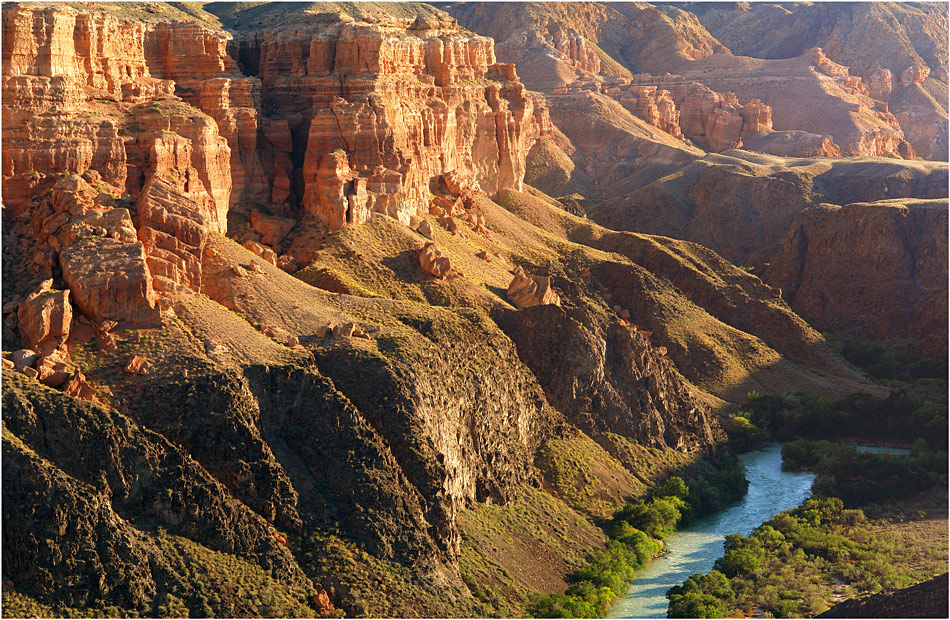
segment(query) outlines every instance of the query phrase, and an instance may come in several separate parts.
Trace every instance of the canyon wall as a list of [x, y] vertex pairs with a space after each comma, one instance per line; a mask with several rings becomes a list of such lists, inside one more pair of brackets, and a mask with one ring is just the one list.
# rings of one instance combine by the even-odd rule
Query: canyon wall
[[496, 63], [492, 40], [466, 33], [451, 21], [420, 17], [411, 24], [389, 25], [332, 22], [317, 29], [261, 31], [238, 43], [238, 57], [252, 57], [266, 95], [262, 104], [268, 119], [267, 139], [281, 151], [270, 159], [270, 179], [275, 189], [281, 187], [308, 212], [334, 227], [364, 221], [374, 210], [406, 222], [410, 216], [428, 210], [429, 196], [442, 174], [455, 173], [476, 189], [492, 194], [506, 188], [522, 187], [526, 154], [537, 138], [552, 131], [542, 98], [526, 91], [516, 75], [513, 65]]

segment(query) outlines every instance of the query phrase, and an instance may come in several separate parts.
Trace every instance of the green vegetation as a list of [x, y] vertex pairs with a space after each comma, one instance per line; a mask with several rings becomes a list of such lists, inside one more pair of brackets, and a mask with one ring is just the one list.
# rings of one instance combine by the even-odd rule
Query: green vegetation
[[663, 547], [661, 541], [676, 528], [684, 513], [692, 510], [685, 500], [691, 493], [682, 478], [672, 476], [668, 481], [655, 488], [651, 498], [626, 505], [615, 513], [607, 528], [611, 539], [604, 550], [596, 552], [588, 565], [575, 572], [574, 581], [565, 594], [550, 594], [535, 598], [527, 607], [531, 616], [545, 618], [581, 618], [604, 617], [614, 601], [625, 593], [636, 572], [643, 564], [659, 554]]
[[810, 441], [805, 439], [785, 444], [782, 451], [783, 467], [790, 469], [804, 469], [819, 474], [812, 488], [815, 495], [840, 497], [846, 505], [853, 507], [911, 497], [947, 482], [947, 451], [930, 451], [925, 440], [919, 439], [909, 456], [862, 452], [851, 446], [832, 443], [827, 441]]
[[911, 569], [902, 560], [913, 553], [895, 537], [875, 530], [862, 511], [845, 509], [841, 500], [836, 498], [808, 499], [800, 508], [779, 514], [747, 537], [733, 535], [726, 538], [726, 551], [708, 575], [695, 574], [681, 586], [671, 588], [669, 617], [743, 617], [765, 610], [767, 617], [796, 617], [820, 613], [829, 607], [836, 587], [850, 595], [907, 586], [927, 576]]
[[159, 613], [166, 612], [173, 617], [214, 617], [218, 616], [233, 617], [249, 616], [266, 617], [313, 617], [313, 610], [305, 603], [314, 591], [279, 582], [260, 566], [237, 556], [212, 550], [189, 539], [168, 534], [159, 527], [157, 539], [165, 557], [178, 574], [183, 577], [181, 585], [175, 584], [164, 594], [159, 597]]
[[880, 343], [861, 339], [843, 341], [826, 334], [826, 338], [835, 350], [851, 363], [875, 379], [911, 382], [921, 379], [948, 379], [948, 361], [946, 357], [922, 357], [911, 352], [896, 354]]
[[801, 393], [785, 397], [750, 393], [746, 405], [751, 423], [772, 433], [780, 440], [789, 440], [801, 436], [818, 438], [861, 437], [912, 442], [924, 437], [936, 448], [947, 448], [947, 424], [946, 383], [944, 379], [942, 396], [917, 395], [904, 388], [895, 389], [886, 397], [880, 398], [864, 393], [856, 393], [835, 401], [813, 394]]

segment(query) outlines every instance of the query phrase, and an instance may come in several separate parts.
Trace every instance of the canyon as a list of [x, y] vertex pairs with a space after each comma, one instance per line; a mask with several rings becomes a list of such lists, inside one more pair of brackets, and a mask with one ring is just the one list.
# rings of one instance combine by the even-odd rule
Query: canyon
[[882, 389], [838, 355], [821, 331], [939, 356], [947, 353], [947, 162], [946, 67], [934, 53], [876, 62], [846, 54], [835, 36], [779, 52], [721, 34], [749, 19], [731, 12], [635, 4], [301, 3], [291, 9], [266, 3], [3, 4], [3, 598], [29, 613], [167, 616], [521, 616], [535, 593], [564, 591], [571, 572], [608, 540], [596, 523], [671, 474], [702, 477], [733, 458], [722, 420], [749, 394], [817, 393], [832, 399]]

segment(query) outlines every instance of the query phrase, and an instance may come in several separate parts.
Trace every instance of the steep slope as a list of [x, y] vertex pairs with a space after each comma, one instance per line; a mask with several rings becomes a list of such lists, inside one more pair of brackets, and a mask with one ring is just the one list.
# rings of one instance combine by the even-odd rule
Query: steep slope
[[[587, 210], [596, 220], [613, 228], [646, 232], [692, 240], [714, 250], [735, 264], [755, 268], [769, 284], [780, 289], [793, 308], [820, 328], [886, 339], [905, 339], [936, 352], [946, 346], [940, 317], [946, 312], [945, 258], [936, 235], [947, 226], [946, 165], [934, 163], [899, 163], [878, 159], [781, 159], [733, 151], [728, 155], [710, 155], [619, 199], [607, 200]], [[831, 221], [810, 219], [823, 211], [819, 204], [847, 205], [858, 202], [901, 207], [897, 211], [881, 210], [874, 213], [892, 213], [896, 219], [885, 218], [873, 225], [859, 224], [857, 204], [836, 220], [842, 231], [825, 227]], [[814, 224], [814, 246], [802, 234], [803, 221]], [[873, 260], [856, 260], [854, 252], [862, 247]], [[869, 313], [891, 319], [879, 322], [860, 317]], [[913, 318], [902, 314], [910, 307], [921, 313]], [[807, 263], [813, 265], [807, 277], [803, 271]], [[860, 281], [876, 283], [872, 286], [857, 286]], [[839, 233], [848, 228], [847, 242]], [[880, 258], [885, 247], [890, 259]], [[890, 273], [887, 277], [876, 271], [880, 268]]]
[[668, 5], [652, 5], [645, 3], [605, 3], [587, 2], [503, 3], [496, 6], [477, 2], [435, 3], [457, 19], [462, 26], [495, 39], [499, 45], [498, 53], [502, 60], [528, 66], [524, 79], [529, 88], [546, 91], [584, 75], [623, 76], [632, 73], [674, 71], [679, 64], [715, 53], [729, 53], [728, 49], [711, 36], [692, 14]]
[[[521, 616], [533, 594], [563, 591], [569, 575], [606, 543], [598, 522], [669, 475], [707, 473], [731, 458], [718, 417], [753, 390], [763, 393], [816, 392], [831, 397], [876, 390], [788, 306], [778, 291], [696, 243], [603, 228], [562, 208], [664, 187], [704, 166], [738, 177], [756, 166], [777, 177], [799, 164], [810, 176], [802, 207], [816, 194], [868, 201], [873, 191], [918, 192], [943, 172], [935, 166], [891, 167], [862, 179], [849, 167], [731, 155], [710, 156], [649, 124], [603, 93], [562, 93], [550, 102], [524, 88], [513, 65], [496, 62], [491, 42], [427, 6], [314, 3], [288, 16], [272, 5], [204, 6], [236, 33], [230, 40], [199, 7], [185, 7], [215, 27], [172, 21], [156, 9], [154, 22], [120, 19], [116, 7], [4, 5], [3, 98], [4, 604], [58, 615], [283, 616]], [[707, 39], [688, 14], [623, 6], [632, 22], [680, 31], [683, 55]], [[526, 175], [560, 189], [588, 193], [557, 200], [525, 184]], [[648, 27], [639, 45], [645, 62], [658, 54]]]
[[729, 5], [686, 3], [679, 6], [697, 15], [704, 26], [736, 54], [768, 59], [792, 58], [803, 55], [811, 47], [822, 47], [833, 61], [850, 67], [853, 73], [868, 80], [875, 71], [886, 68], [896, 75], [915, 65], [929, 67], [932, 72], [940, 73], [946, 84], [948, 44], [948, 11], [946, 6], [938, 3], [909, 3], [875, 2], [871, 3], [827, 4], [792, 3], [788, 4], [744, 3]]

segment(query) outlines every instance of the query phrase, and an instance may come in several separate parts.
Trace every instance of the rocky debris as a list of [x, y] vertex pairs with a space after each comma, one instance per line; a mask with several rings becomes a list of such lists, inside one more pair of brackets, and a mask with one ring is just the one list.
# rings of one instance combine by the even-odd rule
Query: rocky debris
[[144, 326], [151, 326], [160, 321], [160, 314], [155, 305], [156, 296], [142, 243], [125, 243], [109, 238], [88, 237], [79, 240], [61, 252], [60, 259], [63, 275], [70, 289], [72, 302], [84, 314], [97, 322], [113, 320]]
[[260, 241], [263, 245], [270, 246], [276, 246], [281, 243], [296, 223], [296, 221], [291, 219], [273, 216], [268, 216], [264, 215], [254, 208], [250, 213], [250, 221], [253, 229], [260, 234]]
[[424, 245], [418, 252], [419, 263], [423, 271], [439, 279], [442, 279], [448, 276], [452, 270], [450, 261], [447, 257], [443, 256], [435, 243], [429, 242]]
[[31, 367], [25, 367], [21, 369], [20, 368], [20, 372], [26, 376], [31, 379], [38, 379], [38, 372], [35, 368]]
[[239, 277], [247, 277], [247, 272], [242, 266], [238, 265], [231, 265], [231, 269], [234, 274]]
[[490, 262], [490, 257], [487, 251], [483, 250], [476, 253], [476, 257], [487, 262]]
[[11, 359], [14, 366], [17, 370], [21, 370], [27, 367], [34, 367], [39, 357], [37, 353], [30, 349], [20, 349], [13, 352]]
[[15, 365], [13, 361], [4, 357], [3, 359], [2, 357], [2, 366], [4, 370], [13, 370], [15, 369]]
[[424, 237], [430, 240], [433, 240], [433, 232], [431, 224], [428, 220], [422, 220], [416, 230], [420, 234]]
[[930, 70], [927, 66], [913, 65], [908, 67], [901, 73], [899, 81], [901, 86], [909, 86], [913, 84], [919, 84], [924, 82], [930, 75]]
[[37, 378], [40, 382], [52, 388], [59, 388], [69, 379], [72, 374], [72, 370], [64, 355], [58, 352], [52, 354], [42, 358], [36, 363]]
[[321, 589], [312, 597], [312, 603], [314, 608], [320, 616], [331, 616], [336, 610], [331, 601], [328, 594], [325, 589]]
[[278, 261], [276, 253], [270, 248], [259, 243], [248, 240], [243, 245], [244, 247], [271, 264], [277, 266]]
[[266, 273], [266, 272], [262, 265], [255, 260], [252, 260], [250, 264], [250, 271], [257, 274], [262, 275]]
[[115, 353], [118, 349], [115, 338], [110, 331], [116, 327], [117, 322], [107, 320], [95, 325], [95, 337], [100, 348], [105, 351], [111, 353]]
[[154, 369], [150, 362], [144, 358], [137, 355], [134, 355], [127, 363], [124, 368], [124, 372], [128, 374], [146, 376], [152, 373]]
[[458, 233], [458, 226], [454, 218], [450, 216], [444, 216], [439, 218], [438, 222], [447, 230], [453, 234]]
[[551, 286], [550, 277], [533, 275], [524, 271], [522, 267], [517, 266], [513, 272], [513, 279], [509, 285], [506, 292], [507, 297], [517, 308], [521, 309], [536, 305], [560, 305], [560, 297]]
[[44, 355], [56, 349], [68, 338], [73, 315], [69, 291], [52, 290], [52, 280], [46, 280], [18, 306], [17, 324], [21, 342], [25, 348], [37, 351]]
[[95, 403], [101, 403], [98, 391], [88, 383], [82, 372], [78, 372], [71, 377], [62, 389], [68, 395], [84, 400]]
[[296, 260], [292, 255], [286, 254], [278, 257], [276, 266], [287, 273], [294, 273], [299, 270], [299, 265]]
[[355, 323], [347, 322], [347, 323], [336, 325], [332, 327], [332, 337], [341, 337], [348, 338], [354, 336], [357, 329]]

